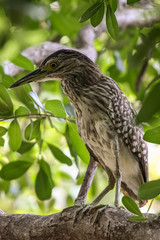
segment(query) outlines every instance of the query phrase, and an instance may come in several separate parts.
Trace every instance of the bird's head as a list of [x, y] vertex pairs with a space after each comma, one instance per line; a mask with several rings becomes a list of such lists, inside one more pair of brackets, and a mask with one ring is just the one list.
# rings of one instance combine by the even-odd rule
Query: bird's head
[[46, 58], [40, 65], [38, 69], [34, 71], [23, 77], [12, 85], [10, 88], [18, 87], [19, 86], [27, 83], [34, 82], [38, 82], [50, 80], [56, 80], [65, 81], [65, 79], [74, 79], [74, 76], [78, 75], [78, 78], [82, 79], [87, 81], [88, 77], [86, 79], [85, 75], [91, 75], [86, 73], [89, 71], [94, 71], [94, 68], [98, 69], [95, 65], [88, 57], [77, 51], [71, 50], [62, 49], [62, 50], [57, 51]]

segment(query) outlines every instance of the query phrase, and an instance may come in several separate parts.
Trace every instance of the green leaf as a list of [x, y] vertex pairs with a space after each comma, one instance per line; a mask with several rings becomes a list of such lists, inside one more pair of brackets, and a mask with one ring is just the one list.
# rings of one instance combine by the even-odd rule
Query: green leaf
[[0, 126], [0, 137], [4, 135], [5, 135], [5, 134], [7, 131], [8, 130], [4, 127]]
[[105, 6], [103, 1], [99, 9], [91, 18], [91, 23], [93, 27], [97, 27], [95, 26], [99, 25], [103, 18], [104, 14]]
[[39, 138], [40, 134], [40, 120], [37, 120], [32, 122], [26, 127], [24, 135], [26, 140], [32, 140], [36, 138]]
[[141, 0], [127, 0], [127, 4], [132, 4], [140, 1]]
[[4, 140], [1, 136], [0, 138], [0, 146], [4, 146], [5, 141]]
[[55, 146], [51, 144], [48, 144], [49, 147], [51, 151], [55, 158], [61, 162], [62, 163], [64, 163], [70, 166], [72, 165], [72, 162], [70, 158], [63, 153], [60, 149]]
[[80, 23], [81, 23], [89, 19], [90, 18], [100, 9], [102, 4], [104, 4], [104, 2], [102, 1], [98, 1], [94, 4], [84, 12], [80, 18]]
[[16, 58], [12, 60], [13, 63], [18, 66], [28, 70], [31, 71], [35, 70], [34, 69], [34, 66], [32, 62], [27, 58], [24, 56], [20, 54], [19, 53], [17, 57], [16, 55]]
[[132, 216], [128, 218], [130, 221], [145, 221], [150, 219], [147, 217], [143, 217], [145, 216], [141, 217], [143, 216]]
[[156, 180], [150, 181], [141, 185], [138, 192], [138, 198], [144, 200], [152, 199], [156, 197], [156, 196], [160, 194], [160, 179]]
[[116, 0], [110, 0], [109, 2], [113, 12], [115, 12], [117, 9], [118, 1]]
[[160, 127], [157, 127], [146, 131], [143, 137], [143, 139], [149, 142], [153, 143], [160, 144]]
[[118, 38], [119, 33], [119, 29], [117, 21], [115, 15], [110, 6], [109, 4], [107, 7], [106, 19], [106, 23], [108, 31], [111, 37], [115, 40], [119, 39]]
[[87, 163], [89, 162], [90, 156], [88, 151], [82, 139], [81, 139], [77, 130], [76, 124], [75, 124], [68, 122], [68, 128], [70, 140], [71, 140], [74, 147], [77, 153], [82, 160]]
[[62, 101], [56, 100], [48, 100], [45, 105], [45, 108], [50, 111], [54, 114], [54, 116], [61, 118], [66, 118], [66, 116], [67, 116], [64, 108], [61, 102]]
[[40, 160], [39, 165], [40, 163], [40, 168], [36, 178], [35, 186], [35, 190], [37, 195], [40, 200], [45, 200], [51, 198], [52, 188], [53, 190], [54, 184], [51, 175], [50, 167], [47, 162], [43, 161], [45, 160]]
[[52, 177], [50, 166], [47, 162], [42, 159], [39, 161], [39, 163], [42, 170], [43, 168], [43, 170], [48, 177], [49, 183], [50, 181], [50, 187], [51, 185], [53, 189], [54, 183]]
[[21, 144], [22, 140], [20, 127], [18, 122], [15, 118], [11, 123], [8, 129], [9, 140], [9, 144], [10, 148], [14, 151], [17, 151], [19, 148]]
[[23, 154], [29, 151], [35, 144], [36, 143], [33, 143], [22, 141], [22, 143], [20, 147], [17, 151], [18, 152], [21, 154]]
[[8, 88], [15, 82], [14, 78], [8, 75], [4, 74], [2, 84], [3, 82], [3, 87], [4, 85], [7, 89]]
[[29, 168], [32, 164], [32, 163], [25, 161], [13, 161], [15, 162], [11, 162], [3, 166], [0, 172], [0, 177], [5, 180], [9, 180], [16, 179], [23, 175]]
[[156, 112], [160, 110], [160, 82], [156, 84], [155, 85], [152, 89], [148, 94], [145, 99], [139, 112], [137, 116], [137, 123], [146, 122], [151, 119], [151, 118]]
[[143, 215], [139, 209], [137, 205], [134, 201], [133, 199], [128, 196], [124, 196], [122, 199], [122, 201], [123, 205], [127, 208], [126, 209], [135, 214], [139, 216], [143, 217]]
[[13, 111], [13, 105], [9, 95], [7, 91], [3, 85], [1, 83], [0, 86], [0, 115], [3, 116], [8, 116], [12, 115]]
[[22, 106], [20, 106], [17, 110], [16, 108], [15, 115], [16, 116], [30, 115], [29, 114], [29, 113], [28, 109]]

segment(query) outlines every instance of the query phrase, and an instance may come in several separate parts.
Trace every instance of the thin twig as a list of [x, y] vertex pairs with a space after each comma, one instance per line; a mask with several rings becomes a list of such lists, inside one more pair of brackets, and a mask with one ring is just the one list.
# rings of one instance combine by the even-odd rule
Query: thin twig
[[13, 119], [25, 117], [30, 118], [45, 118], [52, 117], [60, 119], [63, 119], [71, 122], [75, 122], [75, 120], [67, 117], [67, 118], [58, 117], [54, 116], [51, 112], [50, 114], [48, 113], [46, 114], [27, 114], [15, 116], [6, 117], [2, 118], [0, 118], [0, 121], [10, 120]]

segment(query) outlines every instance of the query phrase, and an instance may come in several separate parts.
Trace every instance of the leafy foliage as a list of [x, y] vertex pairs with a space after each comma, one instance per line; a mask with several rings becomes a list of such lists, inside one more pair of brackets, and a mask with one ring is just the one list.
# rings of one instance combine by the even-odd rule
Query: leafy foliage
[[[102, 34], [95, 40], [94, 45], [98, 53], [97, 63], [103, 73], [115, 79], [136, 109], [140, 109], [137, 119], [137, 123], [145, 123], [144, 127], [145, 131], [144, 139], [150, 142], [160, 144], [160, 138], [159, 130], [160, 124], [160, 109], [159, 78], [160, 72], [159, 59], [160, 51], [159, 42], [160, 23], [143, 29], [132, 27], [125, 29], [119, 29], [116, 18], [117, 0], [71, 1], [62, 0], [58, 1], [58, 6], [56, 10], [50, 6], [50, 1], [44, 0], [38, 2], [33, 0], [29, 1], [16, 1], [6, 1], [0, 9], [0, 19], [1, 23], [0, 30], [0, 60], [2, 64], [0, 68], [0, 167], [0, 193], [2, 197], [1, 205], [6, 204], [3, 211], [11, 212], [16, 210], [8, 207], [14, 205], [9, 202], [16, 201], [20, 207], [23, 202], [28, 212], [31, 210], [39, 213], [50, 212], [57, 200], [54, 194], [57, 188], [64, 191], [64, 203], [55, 208], [61, 208], [73, 204], [76, 195], [83, 178], [89, 158], [88, 150], [79, 135], [76, 127], [74, 113], [69, 101], [61, 90], [59, 82], [48, 82], [33, 85], [34, 89], [28, 84], [12, 90], [7, 90], [15, 81], [34, 69], [33, 63], [27, 58], [20, 54], [23, 49], [50, 40], [57, 41], [61, 44], [74, 47], [80, 30], [88, 19], [94, 27], [98, 26], [104, 17], [109, 34]], [[140, 188], [139, 197], [143, 199], [154, 198], [159, 199], [159, 179], [154, 182], [150, 182]], [[100, 189], [106, 187], [106, 176], [98, 171], [88, 197], [90, 202], [97, 196]], [[25, 70], [21, 74], [9, 76], [3, 72], [4, 60], [9, 60]], [[135, 212], [131, 220], [145, 220], [135, 205], [133, 201], [125, 197], [123, 203], [129, 211]], [[142, 79], [138, 92], [136, 87], [138, 79]], [[110, 202], [112, 196], [104, 199], [104, 203]], [[138, 2], [137, 0], [128, 0], [127, 4]], [[156, 169], [151, 169], [153, 177]], [[50, 200], [43, 203], [46, 198]], [[41, 8], [41, 14], [38, 13]], [[27, 11], [28, 7], [31, 11]]]
[[97, 0], [97, 2], [95, 3], [84, 12], [80, 19], [80, 22], [83, 22], [88, 20], [89, 18], [91, 21], [91, 23], [93, 27], [95, 27], [100, 24], [103, 18], [105, 10], [105, 4], [107, 9], [106, 14], [106, 25], [109, 33], [114, 40], [117, 40], [118, 38], [119, 28], [118, 30], [118, 25], [114, 12], [116, 11], [117, 7], [117, 0], [106, 1], [102, 0]]
[[37, 195], [38, 196], [40, 200], [45, 200], [50, 198], [51, 196], [51, 192], [54, 185], [52, 178], [50, 167], [48, 163], [42, 159], [39, 162], [39, 171], [37, 175], [35, 184], [35, 188]]
[[48, 144], [49, 147], [51, 151], [55, 158], [61, 162], [61, 163], [65, 163], [70, 166], [71, 164], [72, 166], [72, 162], [71, 159], [64, 154], [60, 149], [55, 146], [51, 144]]
[[106, 18], [106, 22], [107, 28], [111, 36], [115, 41], [116, 39], [117, 41], [119, 32], [118, 25], [116, 18], [112, 9], [110, 5], [108, 5], [107, 8]]
[[157, 180], [153, 180], [149, 182], [145, 183], [140, 186], [138, 195], [139, 199], [143, 199], [145, 200], [152, 199], [156, 197], [160, 194], [160, 181], [159, 179]]
[[34, 70], [34, 66], [32, 62], [27, 58], [20, 54], [19, 54], [14, 58], [16, 59], [12, 59], [12, 62], [16, 65], [30, 71], [33, 71]]
[[9, 141], [9, 143], [11, 150], [16, 151], [18, 150], [21, 144], [22, 139], [21, 136], [21, 132], [19, 124], [17, 120], [15, 118], [11, 123], [8, 129]]
[[18, 178], [24, 174], [29, 168], [32, 164], [32, 163], [25, 161], [19, 161], [21, 160], [17, 161], [11, 162], [3, 166], [0, 172], [0, 177], [5, 180], [10, 180]]
[[143, 215], [137, 205], [134, 201], [133, 199], [128, 196], [124, 196], [122, 199], [122, 202], [123, 204], [126, 208], [128, 210], [132, 213], [138, 216], [133, 216], [129, 217], [129, 220], [134, 221], [143, 221], [148, 220], [148, 218], [143, 216]]
[[66, 118], [66, 113], [64, 108], [62, 104], [59, 100], [48, 100], [45, 105], [45, 108], [50, 111], [54, 114], [54, 116], [61, 118]]

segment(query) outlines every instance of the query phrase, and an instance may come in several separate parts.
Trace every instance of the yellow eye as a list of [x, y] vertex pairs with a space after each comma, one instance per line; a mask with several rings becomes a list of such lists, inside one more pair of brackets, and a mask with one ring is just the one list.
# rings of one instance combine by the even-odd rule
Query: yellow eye
[[57, 63], [53, 62], [50, 64], [50, 66], [53, 70], [54, 69], [57, 67]]

